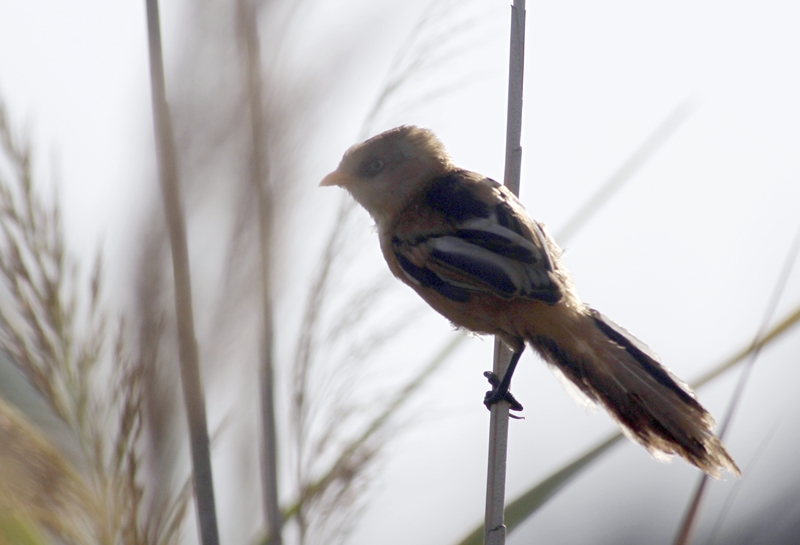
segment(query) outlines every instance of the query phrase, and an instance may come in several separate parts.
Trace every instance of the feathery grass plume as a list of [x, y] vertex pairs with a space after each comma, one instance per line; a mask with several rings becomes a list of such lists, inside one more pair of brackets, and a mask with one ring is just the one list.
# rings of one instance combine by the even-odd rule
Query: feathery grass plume
[[[175, 543], [178, 535], [175, 519], [181, 519], [186, 498], [179, 497], [164, 508], [163, 524], [148, 516], [143, 507], [141, 432], [145, 417], [142, 384], [148, 368], [126, 351], [124, 321], [116, 331], [110, 331], [102, 300], [102, 256], [98, 255], [87, 285], [83, 284], [77, 261], [67, 249], [57, 202], [48, 206], [36, 193], [33, 172], [34, 158], [28, 146], [13, 134], [4, 107], [0, 104], [0, 276], [3, 288], [0, 309], [0, 346], [76, 439], [81, 449], [81, 460], [71, 461], [40, 439], [33, 429], [9, 411], [3, 411], [8, 459], [0, 473], [0, 485], [5, 492], [4, 499], [24, 506], [49, 493], [48, 502], [40, 501], [24, 520], [38, 520], [46, 531], [68, 543]], [[50, 482], [46, 485], [36, 485], [38, 476]], [[69, 505], [65, 515], [61, 511], [61, 505]], [[39, 495], [36, 490], [51, 490]]]
[[60, 222], [60, 213], [57, 207], [48, 208], [34, 193], [31, 155], [27, 147], [15, 138], [9, 126], [5, 108], [0, 104], [0, 142], [7, 169], [0, 180], [0, 273], [5, 288], [3, 294], [4, 304], [0, 305], [0, 342], [29, 381], [45, 398], [53, 411], [67, 423], [87, 443], [91, 440], [89, 431], [88, 380], [98, 355], [98, 345], [103, 334], [104, 318], [97, 316], [97, 294], [94, 281], [90, 287], [87, 323], [94, 328], [86, 333], [85, 342], [74, 342], [76, 313], [77, 269], [75, 262], [66, 256]]
[[90, 509], [95, 516], [98, 506], [82, 479], [72, 466], [50, 442], [16, 410], [0, 398], [0, 514], [0, 543], [4, 533], [27, 530], [34, 542], [45, 543], [41, 529], [70, 543], [89, 543], [91, 538], [86, 509]]

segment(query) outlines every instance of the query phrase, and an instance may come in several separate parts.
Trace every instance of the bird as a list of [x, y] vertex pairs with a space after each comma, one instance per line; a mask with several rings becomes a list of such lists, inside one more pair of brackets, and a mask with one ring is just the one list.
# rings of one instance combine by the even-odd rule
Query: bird
[[575, 386], [582, 396], [604, 408], [629, 438], [645, 447], [655, 459], [667, 460], [676, 454], [714, 478], [720, 478], [724, 469], [738, 478], [742, 473], [718, 437], [713, 433], [714, 419], [697, 400], [692, 390], [663, 366], [656, 354], [624, 328], [580, 300], [571, 277], [561, 261], [562, 251], [543, 225], [530, 217], [517, 197], [503, 185], [488, 177], [456, 166], [433, 130], [406, 124], [386, 131], [347, 149], [336, 169], [323, 178], [319, 185], [343, 187], [370, 214], [376, 225], [381, 250], [392, 274], [408, 286], [456, 327], [475, 333], [495, 335], [513, 351], [503, 379], [487, 374], [493, 387], [484, 400], [487, 407], [504, 399], [513, 411], [523, 408], [509, 392], [511, 378], [526, 345], [531, 346], [561, 378]]

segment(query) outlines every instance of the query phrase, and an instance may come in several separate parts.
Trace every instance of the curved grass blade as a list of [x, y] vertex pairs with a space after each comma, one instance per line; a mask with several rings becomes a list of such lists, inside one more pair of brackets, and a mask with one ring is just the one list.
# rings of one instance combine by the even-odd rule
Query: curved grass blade
[[[707, 543], [713, 545], [717, 542], [717, 536], [741, 489], [744, 478], [736, 481], [733, 486], [725, 501], [715, 524], [709, 536]], [[750, 475], [750, 472], [758, 463], [778, 429], [784, 418], [780, 418], [771, 428], [764, 437], [754, 455], [743, 471], [743, 475]]]
[[[417, 375], [407, 382], [405, 386], [399, 390], [395, 396], [365, 429], [363, 433], [346, 446], [328, 471], [314, 483], [301, 492], [301, 497], [287, 508], [283, 510], [283, 521], [287, 522], [296, 516], [302, 503], [307, 502], [320, 493], [335, 480], [340, 477], [343, 469], [349, 467], [349, 463], [360, 449], [364, 448], [369, 440], [384, 429], [389, 420], [406, 402], [410, 400], [415, 392], [426, 383], [430, 376], [438, 370], [445, 363], [467, 335], [461, 333], [453, 336], [429, 362], [420, 371]], [[269, 542], [269, 535], [263, 535], [258, 542], [265, 545]]]
[[575, 234], [617, 193], [634, 175], [666, 142], [682, 124], [686, 121], [693, 111], [693, 105], [689, 100], [685, 100], [676, 107], [616, 172], [594, 193], [556, 234], [556, 240], [561, 244]]
[[[766, 310], [760, 327], [753, 341], [754, 346], [763, 337], [766, 329], [773, 316], [789, 278], [790, 273], [800, 248], [800, 229], [798, 229], [785, 260]], [[687, 508], [675, 539], [675, 545], [686, 545], [689, 541], [690, 537], [708, 482], [708, 474], [702, 474]], [[732, 396], [727, 410], [718, 433], [719, 438], [723, 439], [741, 400], [753, 368], [760, 352], [760, 347], [753, 351], [745, 364]]]

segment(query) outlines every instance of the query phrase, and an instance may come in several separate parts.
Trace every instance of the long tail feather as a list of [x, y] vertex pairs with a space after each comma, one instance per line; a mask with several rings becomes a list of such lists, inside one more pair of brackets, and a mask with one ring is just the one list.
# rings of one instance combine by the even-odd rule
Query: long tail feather
[[714, 478], [720, 478], [722, 468], [739, 477], [740, 470], [721, 442], [712, 431], [714, 420], [695, 398], [692, 390], [662, 366], [657, 356], [631, 334], [597, 311], [587, 308], [587, 313], [580, 315], [582, 339], [558, 340], [545, 336], [532, 336], [527, 340], [536, 349], [587, 397], [603, 406], [618, 423], [626, 435], [643, 445], [655, 458], [664, 458], [676, 453]]

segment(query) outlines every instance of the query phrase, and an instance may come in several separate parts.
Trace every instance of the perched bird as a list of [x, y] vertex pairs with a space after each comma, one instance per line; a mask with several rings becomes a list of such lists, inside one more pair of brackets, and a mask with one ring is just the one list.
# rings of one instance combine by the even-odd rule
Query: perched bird
[[568, 273], [560, 261], [561, 250], [541, 225], [529, 217], [516, 197], [502, 185], [485, 176], [456, 167], [432, 131], [412, 126], [399, 126], [351, 147], [344, 155], [337, 169], [323, 179], [320, 186], [342, 186], [365, 208], [376, 222], [383, 255], [392, 273], [418, 293], [432, 307], [458, 327], [482, 334], [494, 334], [514, 351], [507, 373], [486, 396], [487, 406], [505, 398], [515, 410], [523, 408], [507, 393], [513, 371], [527, 343], [591, 400], [603, 406], [630, 438], [641, 444], [657, 459], [676, 453], [710, 475], [719, 478], [722, 468], [739, 477], [740, 470], [712, 430], [714, 420], [695, 398], [691, 389], [662, 366], [657, 356], [630, 333], [580, 300]]

